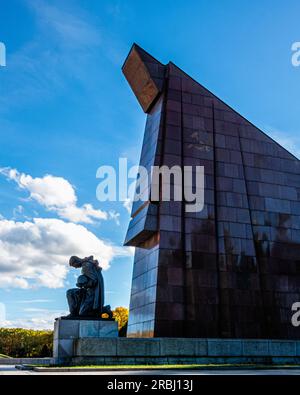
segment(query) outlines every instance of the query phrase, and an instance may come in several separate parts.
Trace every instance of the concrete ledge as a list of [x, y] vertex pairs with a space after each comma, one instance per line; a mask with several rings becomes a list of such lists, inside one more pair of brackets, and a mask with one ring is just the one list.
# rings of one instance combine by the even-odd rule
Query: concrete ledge
[[150, 356], [159, 357], [185, 356], [190, 357], [233, 357], [237, 356], [250, 357], [300, 357], [300, 341], [278, 340], [237, 339], [214, 339], [170, 338], [89, 338], [77, 339], [74, 344], [74, 356], [94, 356], [105, 357], [107, 356], [124, 357]]
[[160, 356], [187, 356], [185, 355], [192, 356], [204, 356], [208, 355], [208, 344], [207, 339], [200, 339], [178, 338], [163, 338], [158, 339], [160, 346]]
[[78, 366], [83, 365], [153, 365], [167, 365], [196, 364], [210, 365], [223, 364], [229, 364], [234, 365], [239, 364], [268, 365], [282, 365], [286, 364], [291, 365], [300, 365], [300, 358], [294, 357], [282, 357], [278, 358], [262, 357], [209, 357], [134, 357], [136, 358], [128, 357], [75, 357], [65, 364], [67, 365], [74, 365]]
[[0, 358], [0, 365], [9, 365], [28, 364], [32, 364], [49, 365], [53, 365], [55, 362], [54, 358]]
[[86, 338], [84, 339], [79, 339], [75, 341], [75, 353], [72, 355], [79, 356], [117, 356], [117, 343], [115, 338], [101, 338], [103, 339], [95, 338]]
[[87, 338], [74, 340], [74, 356], [71, 362], [81, 364], [152, 364], [181, 364], [183, 363], [192, 364], [245, 363], [269, 363], [282, 364], [286, 363], [295, 364], [300, 363], [300, 341], [280, 340], [234, 339], [208, 339], [176, 338]]
[[257, 340], [246, 340], [242, 341], [242, 354], [240, 355], [247, 356], [268, 356], [270, 355], [269, 350], [269, 341], [267, 340], [259, 340], [255, 339]]
[[149, 339], [144, 339], [142, 338], [136, 339], [135, 338], [133, 342], [126, 338], [119, 338], [115, 343], [116, 348], [117, 352], [116, 356], [145, 356], [149, 357], [153, 356], [157, 356], [161, 354], [160, 347], [160, 339], [155, 338]]
[[208, 356], [239, 356], [243, 355], [242, 352], [242, 342], [241, 340], [221, 339], [209, 339], [208, 341], [207, 339], [208, 345]]
[[[269, 354], [272, 356], [295, 356], [295, 358], [298, 354], [299, 357], [299, 353], [297, 354], [297, 343], [293, 341], [279, 341], [273, 340], [275, 341], [269, 342]], [[298, 344], [298, 353], [300, 350], [300, 341]]]

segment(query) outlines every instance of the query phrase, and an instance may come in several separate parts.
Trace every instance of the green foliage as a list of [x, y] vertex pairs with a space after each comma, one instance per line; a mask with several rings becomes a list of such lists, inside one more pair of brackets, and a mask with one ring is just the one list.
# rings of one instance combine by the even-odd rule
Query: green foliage
[[18, 328], [0, 328], [0, 354], [8, 355], [11, 357], [21, 358], [30, 357], [52, 357], [53, 341], [53, 331], [37, 330], [33, 330]]
[[[18, 328], [0, 328], [0, 356], [3, 355], [17, 358], [44, 357], [52, 357], [53, 347], [53, 331], [47, 330], [34, 330]], [[128, 309], [123, 307], [117, 307], [113, 312], [113, 316], [118, 323], [119, 332], [119, 336], [126, 336], [128, 317]]]

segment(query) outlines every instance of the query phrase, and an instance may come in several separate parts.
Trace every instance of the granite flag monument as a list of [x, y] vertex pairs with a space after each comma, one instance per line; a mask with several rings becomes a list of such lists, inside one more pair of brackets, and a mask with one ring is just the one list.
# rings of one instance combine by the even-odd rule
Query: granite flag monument
[[147, 117], [140, 164], [150, 170], [151, 166], [205, 166], [205, 202], [203, 211], [194, 213], [185, 211], [186, 201], [137, 201], [133, 203], [132, 216], [124, 245], [136, 247], [132, 284], [128, 332], [128, 337], [171, 337], [300, 339], [300, 330], [291, 324], [292, 304], [300, 299], [300, 163], [298, 159], [171, 62], [165, 66], [138, 46], [134, 44], [123, 66], [123, 72], [136, 97]]

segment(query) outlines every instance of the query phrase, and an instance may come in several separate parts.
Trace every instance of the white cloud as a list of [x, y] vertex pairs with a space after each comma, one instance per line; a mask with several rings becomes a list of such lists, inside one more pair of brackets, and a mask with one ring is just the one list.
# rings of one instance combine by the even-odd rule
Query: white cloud
[[[1, 273], [0, 284], [0, 288], [20, 288], [25, 289], [29, 288], [29, 285], [27, 280], [16, 275], [17, 276], [13, 277], [9, 274], [6, 275], [4, 271], [4, 274]], [[0, 271], [1, 272], [2, 272], [1, 268]], [[1, 247], [1, 242], [0, 245]]]
[[81, 225], [65, 222], [59, 219], [49, 219], [37, 218], [32, 221], [18, 222], [7, 220], [0, 220], [0, 287], [6, 287], [27, 288], [41, 286], [52, 288], [62, 287], [68, 271], [68, 260], [71, 255], [86, 256], [93, 255], [98, 258], [100, 264], [104, 269], [108, 268], [111, 261], [115, 256], [124, 255], [128, 254], [127, 250], [115, 247], [100, 239], [91, 232]]
[[[132, 252], [129, 248], [114, 246], [100, 239], [83, 226], [75, 223], [90, 223], [97, 219], [112, 219], [119, 223], [119, 213], [112, 211], [108, 213], [96, 209], [90, 204], [85, 204], [81, 207], [77, 207], [77, 198], [74, 187], [64, 178], [50, 175], [35, 178], [10, 168], [0, 168], [0, 173], [17, 184], [20, 189], [26, 190], [29, 194], [28, 198], [35, 201], [50, 211], [54, 212], [60, 217], [73, 222], [66, 222], [60, 219], [50, 218], [38, 218], [19, 221], [15, 218], [8, 220], [0, 217], [0, 287], [11, 288], [21, 288], [25, 289], [40, 286], [52, 288], [63, 287], [68, 270], [68, 260], [71, 255], [86, 256], [93, 255], [98, 258], [102, 267], [106, 270], [114, 257], [130, 256]], [[18, 206], [13, 215], [22, 215], [24, 210], [23, 206]]]
[[110, 211], [109, 212], [109, 218], [115, 221], [118, 226], [120, 225], [120, 213], [116, 212], [112, 210]]
[[46, 303], [49, 303], [54, 301], [50, 299], [30, 299], [28, 300], [24, 300], [14, 301], [14, 303], [27, 304], [44, 303], [42, 304]]
[[128, 198], [124, 201], [123, 206], [126, 209], [129, 214], [131, 214], [132, 204], [132, 200], [129, 198]]
[[265, 126], [264, 128], [271, 137], [286, 149], [298, 158], [300, 158], [300, 142], [299, 133], [293, 133], [285, 131], [282, 131], [270, 126]]
[[276, 134], [278, 135], [274, 135], [274, 139], [281, 145], [287, 149], [287, 150], [293, 154], [298, 158], [300, 158], [300, 141], [298, 141], [292, 137], [291, 137], [280, 135]]
[[22, 318], [10, 320], [5, 320], [1, 321], [1, 327], [12, 328], [20, 328], [40, 330], [45, 330], [49, 329], [53, 330], [53, 325], [55, 318], [68, 314], [68, 311], [58, 310], [57, 311], [51, 310], [42, 309], [39, 311], [33, 312], [29, 312], [29, 316]]
[[46, 309], [40, 308], [24, 308], [23, 311], [25, 312], [34, 313], [38, 313], [47, 311]]
[[0, 168], [0, 174], [4, 175], [7, 179], [12, 180], [17, 183], [20, 188], [29, 192], [29, 198], [35, 201], [46, 208], [47, 210], [55, 212], [62, 218], [77, 223], [92, 223], [95, 219], [100, 220], [105, 220], [109, 218], [108, 214], [102, 210], [96, 209], [90, 204], [85, 204], [79, 208], [77, 205], [77, 198], [74, 187], [67, 180], [62, 177], [58, 177], [50, 175], [46, 175], [42, 177], [38, 177], [34, 178], [30, 175], [18, 172], [18, 170], [6, 167], [7, 168]]
[[136, 247], [121, 247], [115, 246], [114, 249], [114, 253], [116, 257], [130, 257], [134, 256], [135, 248]]
[[[22, 205], [18, 205], [17, 207], [13, 209], [13, 218], [11, 219], [16, 220], [19, 218], [19, 217], [29, 219], [29, 217], [27, 217], [24, 213], [24, 207]], [[1, 168], [0, 170], [1, 172]]]
[[0, 168], [0, 173], [4, 175], [9, 179], [15, 181], [21, 189], [27, 189], [30, 193], [30, 198], [34, 199], [40, 204], [49, 207], [53, 206], [62, 207], [76, 203], [76, 197], [74, 189], [68, 181], [61, 177], [55, 177], [51, 175], [47, 175], [41, 178], [34, 178], [23, 173], [19, 173], [16, 169], [6, 168]]
[[58, 5], [54, 5], [42, 0], [35, 0], [27, 3], [36, 15], [38, 24], [41, 30], [49, 35], [52, 34], [52, 38], [56, 38], [60, 46], [65, 48], [77, 50], [81, 48], [86, 50], [86, 47], [98, 46], [102, 43], [102, 39], [100, 31], [92, 26], [87, 14], [84, 15], [84, 11], [80, 9], [80, 15], [77, 16], [73, 9], [69, 10]]
[[103, 211], [98, 209], [94, 209], [91, 204], [84, 204], [83, 206], [79, 207], [72, 205], [61, 208], [50, 208], [57, 213], [60, 217], [71, 221], [77, 223], [79, 222], [84, 223], [93, 223], [94, 219], [103, 220], [108, 219], [108, 214]]

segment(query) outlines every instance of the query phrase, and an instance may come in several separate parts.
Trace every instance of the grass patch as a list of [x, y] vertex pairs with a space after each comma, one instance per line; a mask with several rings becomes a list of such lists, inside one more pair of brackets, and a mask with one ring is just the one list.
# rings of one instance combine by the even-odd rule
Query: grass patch
[[11, 358], [9, 356], [5, 355], [0, 353], [0, 358]]

